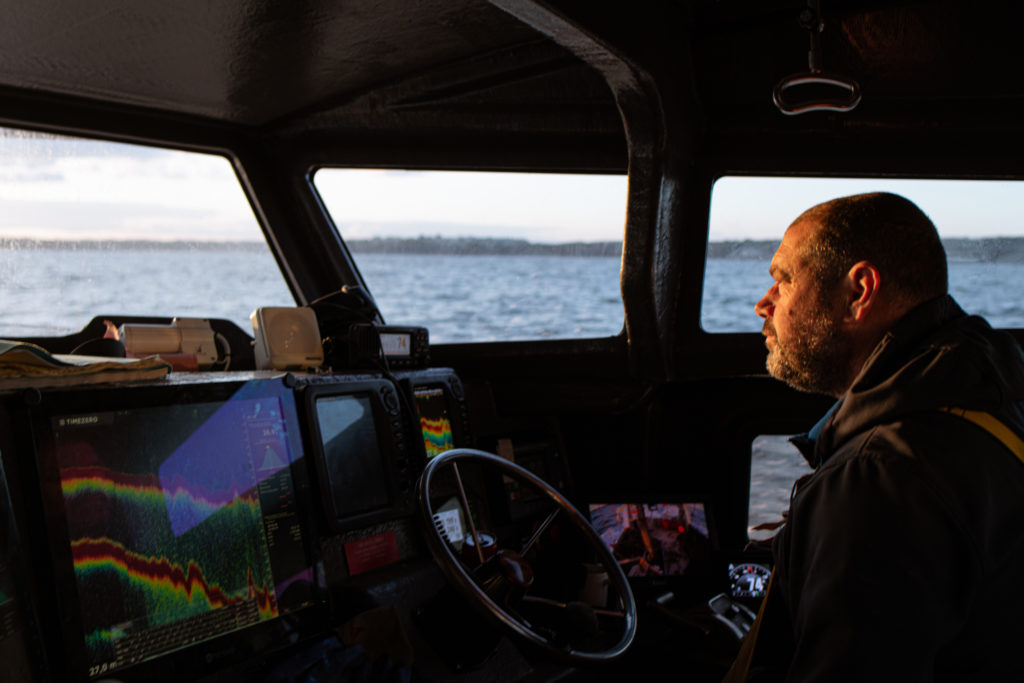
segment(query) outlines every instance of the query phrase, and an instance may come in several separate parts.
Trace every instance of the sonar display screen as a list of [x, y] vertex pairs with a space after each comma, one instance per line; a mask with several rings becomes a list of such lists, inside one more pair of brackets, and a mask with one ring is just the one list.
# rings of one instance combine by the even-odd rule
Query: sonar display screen
[[415, 389], [414, 394], [419, 415], [426, 456], [430, 459], [454, 447], [454, 437], [448, 412], [446, 399], [443, 388], [429, 388], [425, 387]]
[[292, 441], [279, 397], [238, 398], [232, 400], [55, 416], [51, 422], [90, 677], [97, 677], [177, 649], [259, 623], [308, 603], [312, 576], [302, 539], [290, 470]]

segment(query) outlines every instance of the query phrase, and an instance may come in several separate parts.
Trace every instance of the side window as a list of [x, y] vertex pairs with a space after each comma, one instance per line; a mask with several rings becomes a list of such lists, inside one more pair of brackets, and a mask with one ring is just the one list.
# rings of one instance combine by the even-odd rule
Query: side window
[[618, 281], [626, 201], [626, 176], [385, 170], [324, 168], [317, 171], [313, 181], [388, 323], [427, 326], [432, 343], [596, 337], [616, 335], [622, 330], [624, 315]]
[[797, 449], [789, 441], [789, 436], [769, 435], [760, 435], [753, 441], [751, 451], [751, 464], [748, 518], [748, 535], [751, 540], [765, 540], [772, 537], [778, 530], [771, 528], [757, 528], [763, 525], [773, 526], [782, 519], [789, 506], [789, 500], [793, 485], [799, 477], [810, 472], [811, 468]]
[[1024, 213], [1024, 182], [758, 177], [722, 177], [714, 185], [710, 212], [709, 243], [704, 282], [701, 321], [702, 328], [710, 333], [760, 332], [761, 322], [752, 309], [771, 284], [768, 265], [788, 225], [807, 208], [829, 199], [863, 192], [886, 191], [900, 194], [915, 202], [935, 223], [946, 249], [949, 266], [950, 292], [967, 312], [982, 315], [995, 327], [1024, 328], [1024, 275], [1024, 226], [1019, 219]]
[[244, 330], [250, 329], [249, 313], [259, 306], [294, 306], [294, 302], [229, 161], [220, 156], [0, 128], [0, 324], [0, 337], [60, 336], [79, 330], [95, 316], [106, 314], [230, 319]]

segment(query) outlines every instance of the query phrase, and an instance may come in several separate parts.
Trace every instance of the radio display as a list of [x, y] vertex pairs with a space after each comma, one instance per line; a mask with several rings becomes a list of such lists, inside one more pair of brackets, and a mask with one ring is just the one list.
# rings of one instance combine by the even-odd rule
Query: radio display
[[406, 358], [410, 356], [412, 343], [411, 334], [407, 333], [381, 332], [379, 336], [382, 350], [385, 356]]

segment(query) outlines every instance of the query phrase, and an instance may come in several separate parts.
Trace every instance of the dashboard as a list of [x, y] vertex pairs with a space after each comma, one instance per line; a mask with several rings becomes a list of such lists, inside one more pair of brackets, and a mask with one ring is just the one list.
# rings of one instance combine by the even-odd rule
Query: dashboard
[[[325, 642], [339, 625], [388, 605], [401, 605], [390, 617], [402, 623], [394, 642], [411, 641], [417, 668], [436, 655], [457, 670], [487, 659], [498, 644], [493, 641], [449, 653], [432, 635], [458, 633], [462, 644], [480, 635], [473, 618], [456, 610], [423, 540], [423, 520], [417, 516], [417, 481], [427, 464], [445, 450], [476, 445], [462, 381], [448, 368], [331, 375], [269, 372], [181, 373], [159, 381], [11, 392], [0, 397], [2, 470], [0, 474], [0, 512], [5, 525], [0, 566], [0, 648], [17, 682], [43, 679], [146, 681], [254, 678]], [[588, 520], [626, 571], [641, 604], [674, 602], [680, 614], [717, 593], [750, 605], [763, 592], [765, 568], [751, 563], [723, 564], [715, 549], [713, 511], [706, 500], [590, 501]], [[476, 526], [503, 545], [523, 545], [545, 513], [538, 495], [507, 476], [467, 469], [458, 483], [439, 477], [432, 522], [451, 545], [465, 549]], [[562, 556], [573, 541], [537, 541], [537, 566], [551, 595], [572, 606], [582, 594], [597, 606], [609, 601], [593, 571]], [[519, 464], [560, 488], [569, 477], [554, 441], [532, 441], [519, 450]], [[555, 523], [547, 535], [565, 535]]]

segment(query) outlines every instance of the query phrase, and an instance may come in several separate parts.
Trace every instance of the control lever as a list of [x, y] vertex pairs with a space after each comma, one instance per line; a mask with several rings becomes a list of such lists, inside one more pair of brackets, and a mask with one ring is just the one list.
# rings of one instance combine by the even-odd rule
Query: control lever
[[709, 599], [708, 604], [714, 618], [724, 625], [735, 635], [738, 640], [743, 640], [756, 619], [756, 615], [747, 607], [734, 601], [724, 592]]

